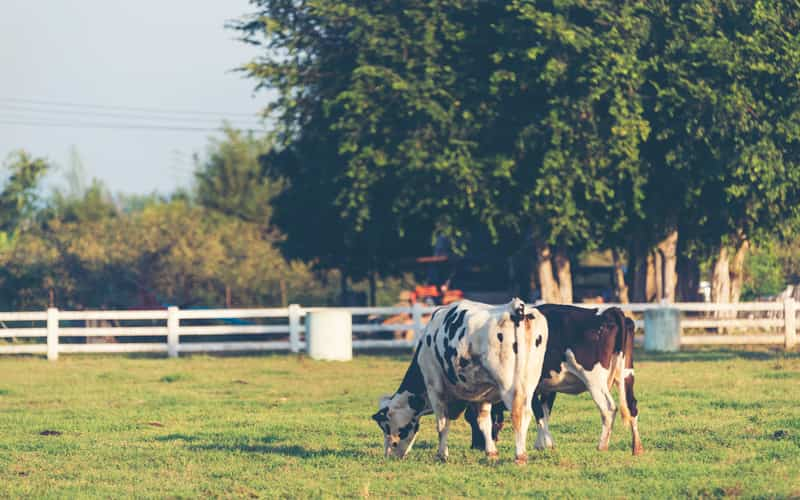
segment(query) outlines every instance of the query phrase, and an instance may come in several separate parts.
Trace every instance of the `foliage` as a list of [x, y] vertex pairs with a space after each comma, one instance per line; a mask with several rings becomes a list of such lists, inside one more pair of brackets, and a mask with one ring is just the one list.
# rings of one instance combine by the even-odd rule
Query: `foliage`
[[531, 453], [528, 467], [514, 465], [510, 423], [501, 435], [499, 464], [488, 464], [482, 452], [469, 450], [469, 429], [462, 419], [453, 423], [450, 434], [451, 463], [441, 464], [434, 459], [436, 434], [432, 417], [423, 417], [418, 441], [406, 461], [386, 460], [382, 455], [377, 425], [369, 418], [380, 395], [396, 389], [410, 358], [407, 354], [394, 357], [358, 356], [350, 363], [317, 362], [296, 356], [211, 357], [195, 356], [172, 360], [111, 356], [63, 356], [56, 364], [35, 358], [0, 357], [0, 450], [0, 497], [340, 497], [373, 496], [472, 497], [503, 496], [635, 498], [712, 497], [735, 495], [746, 497], [792, 497], [800, 493], [800, 408], [796, 403], [796, 389], [800, 376], [800, 360], [795, 353], [778, 362], [769, 352], [710, 351], [650, 357], [637, 354], [636, 373], [640, 413], [639, 427], [647, 452], [641, 457], [630, 456], [627, 429], [619, 424], [612, 433], [610, 451], [601, 454], [594, 449], [599, 422], [596, 408], [587, 395], [558, 397], [551, 421], [557, 449]]
[[[46, 307], [48, 300], [48, 289], [54, 289], [57, 306], [65, 308], [125, 308], [133, 305], [157, 307], [172, 304], [184, 306], [218, 306], [225, 303], [226, 286], [230, 288], [235, 306], [273, 306], [297, 300], [307, 304], [331, 302], [331, 292], [320, 287], [308, 265], [295, 261], [286, 261], [260, 226], [193, 206], [181, 201], [149, 205], [140, 211], [76, 220], [70, 217], [49, 219], [39, 228], [23, 233], [13, 251], [1, 256], [0, 282], [3, 292], [0, 296], [4, 309], [25, 309]], [[90, 189], [88, 201], [92, 206]]]
[[781, 260], [776, 251], [776, 245], [771, 245], [763, 245], [754, 250], [747, 258], [745, 262], [745, 272], [742, 296], [744, 300], [752, 300], [760, 297], [773, 296], [778, 294], [786, 288], [786, 275], [781, 264]]
[[784, 229], [784, 221], [796, 217], [800, 200], [800, 110], [798, 10], [792, 2], [771, 2], [699, 0], [678, 3], [661, 0], [614, 2], [486, 2], [455, 0], [399, 3], [255, 0], [255, 13], [234, 25], [249, 42], [263, 45], [264, 53], [242, 69], [262, 87], [276, 90], [278, 97], [271, 107], [282, 127], [281, 150], [268, 164], [289, 180], [281, 224], [288, 234], [287, 249], [306, 258], [319, 258], [321, 264], [359, 268], [342, 254], [367, 261], [366, 268], [387, 269], [390, 259], [410, 254], [435, 233], [449, 234], [460, 251], [486, 236], [501, 244], [497, 251], [511, 256], [532, 236], [576, 253], [593, 248], [639, 247], [640, 254], [678, 227], [682, 250], [699, 259], [735, 238], [757, 239]]
[[5, 234], [4, 239], [19, 227], [20, 223], [32, 214], [36, 207], [38, 182], [50, 167], [43, 158], [35, 158], [25, 151], [20, 150], [10, 155], [3, 168], [8, 171], [7, 176], [0, 192], [0, 234]]
[[736, 235], [757, 239], [786, 229], [785, 220], [797, 217], [800, 198], [800, 83], [796, 76], [800, 70], [800, 43], [795, 34], [800, 23], [800, 11], [790, 2], [770, 2], [697, 0], [689, 2], [653, 1], [648, 11], [653, 29], [645, 52], [649, 65], [647, 84], [643, 87], [646, 117], [654, 131], [641, 151], [652, 172], [647, 193], [648, 225], [659, 225], [663, 220], [679, 222], [682, 237], [714, 249]]
[[242, 132], [226, 126], [223, 139], [212, 139], [205, 160], [197, 160], [195, 194], [197, 202], [203, 206], [226, 215], [267, 228], [271, 223], [272, 200], [283, 189], [281, 179], [270, 179], [258, 159], [269, 151], [269, 142], [264, 139], [257, 139], [251, 134], [246, 135]]

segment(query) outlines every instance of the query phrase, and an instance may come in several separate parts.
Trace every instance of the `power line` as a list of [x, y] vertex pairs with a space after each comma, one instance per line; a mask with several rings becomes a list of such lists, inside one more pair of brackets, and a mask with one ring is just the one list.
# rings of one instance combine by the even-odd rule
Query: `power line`
[[[37, 122], [32, 121], [8, 120], [0, 119], [0, 125], [28, 126], [39, 127], [55, 127], [78, 128], [120, 129], [143, 130], [174, 131], [186, 131], [219, 132], [224, 129], [221, 127], [214, 128], [206, 127], [174, 126], [168, 126], [141, 124], [109, 123], [89, 123], [85, 122], [69, 123]], [[256, 130], [254, 129], [243, 129], [246, 130]]]
[[[49, 113], [75, 115], [102, 116], [116, 118], [150, 119], [157, 120], [180, 120], [184, 121], [189, 120], [220, 121], [224, 120], [225, 116], [211, 117], [206, 118], [198, 117], [172, 116], [165, 115], [160, 117], [158, 114], [130, 114], [130, 112], [125, 112], [109, 113], [101, 111], [94, 111], [63, 109], [46, 109], [16, 104], [4, 104], [0, 102], [0, 107], [22, 113]], [[251, 118], [256, 118], [252, 115]]]
[[146, 112], [172, 114], [201, 115], [213, 115], [220, 116], [224, 115], [233, 116], [241, 116], [254, 117], [255, 113], [232, 112], [224, 111], [192, 110], [168, 108], [141, 107], [127, 106], [120, 106], [100, 104], [78, 103], [62, 101], [42, 100], [34, 99], [18, 98], [0, 97], [0, 101], [24, 103], [36, 105], [47, 105], [77, 108], [87, 108]]
[[[0, 101], [0, 107], [12, 112], [18, 113], [23, 115], [27, 113], [43, 113], [61, 115], [94, 116], [116, 118], [139, 120], [162, 121], [175, 121], [186, 122], [187, 120], [198, 121], [218, 121], [216, 122], [228, 121], [233, 124], [238, 122], [227, 120], [223, 117], [201, 117], [169, 116], [149, 115], [95, 111], [60, 109], [45, 109], [21, 105], [11, 104], [4, 104]], [[247, 124], [251, 126], [257, 126], [257, 122]], [[26, 119], [31, 117], [25, 117]]]

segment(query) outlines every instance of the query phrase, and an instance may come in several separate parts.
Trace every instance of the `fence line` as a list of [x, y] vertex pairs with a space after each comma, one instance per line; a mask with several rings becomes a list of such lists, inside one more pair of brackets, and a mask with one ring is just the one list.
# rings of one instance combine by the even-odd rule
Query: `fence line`
[[[45, 311], [23, 312], [0, 312], [0, 338], [12, 339], [12, 343], [0, 344], [0, 354], [45, 354], [54, 361], [60, 353], [108, 353], [165, 352], [171, 357], [193, 352], [264, 351], [280, 351], [299, 352], [306, 348], [304, 319], [306, 315], [326, 308], [292, 305], [283, 308], [183, 310], [175, 307], [160, 310], [138, 311], [61, 311], [52, 307]], [[667, 307], [681, 311], [681, 345], [783, 344], [788, 349], [796, 345], [798, 303], [791, 299], [781, 302], [747, 302], [731, 304], [696, 303], [655, 304], [651, 303], [613, 304], [575, 304], [579, 306], [603, 309], [616, 306], [633, 315]], [[360, 349], [411, 348], [423, 329], [428, 316], [436, 308], [415, 304], [407, 307], [360, 307], [338, 308], [349, 312], [353, 317], [353, 348]], [[237, 339], [207, 340], [211, 336], [235, 336]], [[139, 337], [140, 342], [115, 342], [122, 338]], [[636, 329], [643, 330], [644, 320], [635, 318]], [[89, 339], [110, 338], [112, 342], [96, 343]], [[267, 339], [247, 340], [251, 335], [267, 336]], [[76, 337], [85, 337], [85, 342], [74, 342]], [[31, 339], [40, 339], [38, 343], [25, 342]], [[140, 324], [121, 326], [120, 322]], [[270, 325], [253, 321], [272, 321]], [[210, 321], [218, 324], [195, 324]], [[392, 318], [392, 322], [384, 322], [387, 316]], [[376, 338], [378, 334], [391, 338]], [[740, 313], [750, 314], [739, 318]]]

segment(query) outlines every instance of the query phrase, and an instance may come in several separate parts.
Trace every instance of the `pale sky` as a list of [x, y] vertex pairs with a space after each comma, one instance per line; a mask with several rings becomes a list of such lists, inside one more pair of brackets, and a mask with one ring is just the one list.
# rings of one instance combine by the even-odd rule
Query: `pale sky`
[[[154, 130], [135, 127], [197, 128], [216, 129], [224, 117], [238, 123], [258, 124], [257, 114], [269, 100], [265, 92], [254, 94], [255, 82], [230, 71], [255, 56], [257, 50], [236, 40], [236, 32], [224, 29], [225, 22], [253, 10], [246, 0], [141, 0], [136, 2], [113, 0], [0, 0], [0, 161], [12, 151], [23, 147], [35, 156], [43, 156], [59, 167], [47, 181], [50, 186], [62, 185], [73, 147], [77, 149], [88, 178], [97, 177], [106, 183], [113, 192], [148, 193], [156, 190], [166, 195], [177, 187], [190, 187], [193, 167], [192, 153], [203, 153], [212, 130]], [[176, 110], [209, 114], [180, 114]], [[102, 124], [102, 128], [86, 127], [90, 124]]]

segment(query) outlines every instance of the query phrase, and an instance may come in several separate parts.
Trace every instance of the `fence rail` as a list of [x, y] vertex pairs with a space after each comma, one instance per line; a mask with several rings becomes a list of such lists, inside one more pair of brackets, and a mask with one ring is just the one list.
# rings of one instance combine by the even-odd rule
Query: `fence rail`
[[[183, 310], [174, 307], [160, 310], [138, 311], [63, 311], [53, 308], [44, 311], [22, 312], [0, 312], [0, 354], [45, 354], [54, 361], [60, 353], [108, 353], [163, 352], [174, 358], [181, 353], [210, 352], [284, 351], [299, 352], [306, 348], [304, 319], [308, 313], [324, 309], [316, 307], [305, 308], [294, 304], [284, 308]], [[681, 345], [783, 344], [787, 349], [797, 345], [798, 303], [791, 299], [780, 302], [748, 302], [732, 304], [690, 303], [661, 304], [645, 303], [623, 304], [575, 304], [580, 306], [605, 309], [616, 305], [633, 316], [638, 330], [644, 330], [641, 315], [647, 311], [668, 307], [679, 310], [681, 314]], [[366, 307], [336, 308], [348, 311], [353, 317], [353, 347], [357, 349], [411, 348], [435, 308], [416, 304], [408, 307]]]

